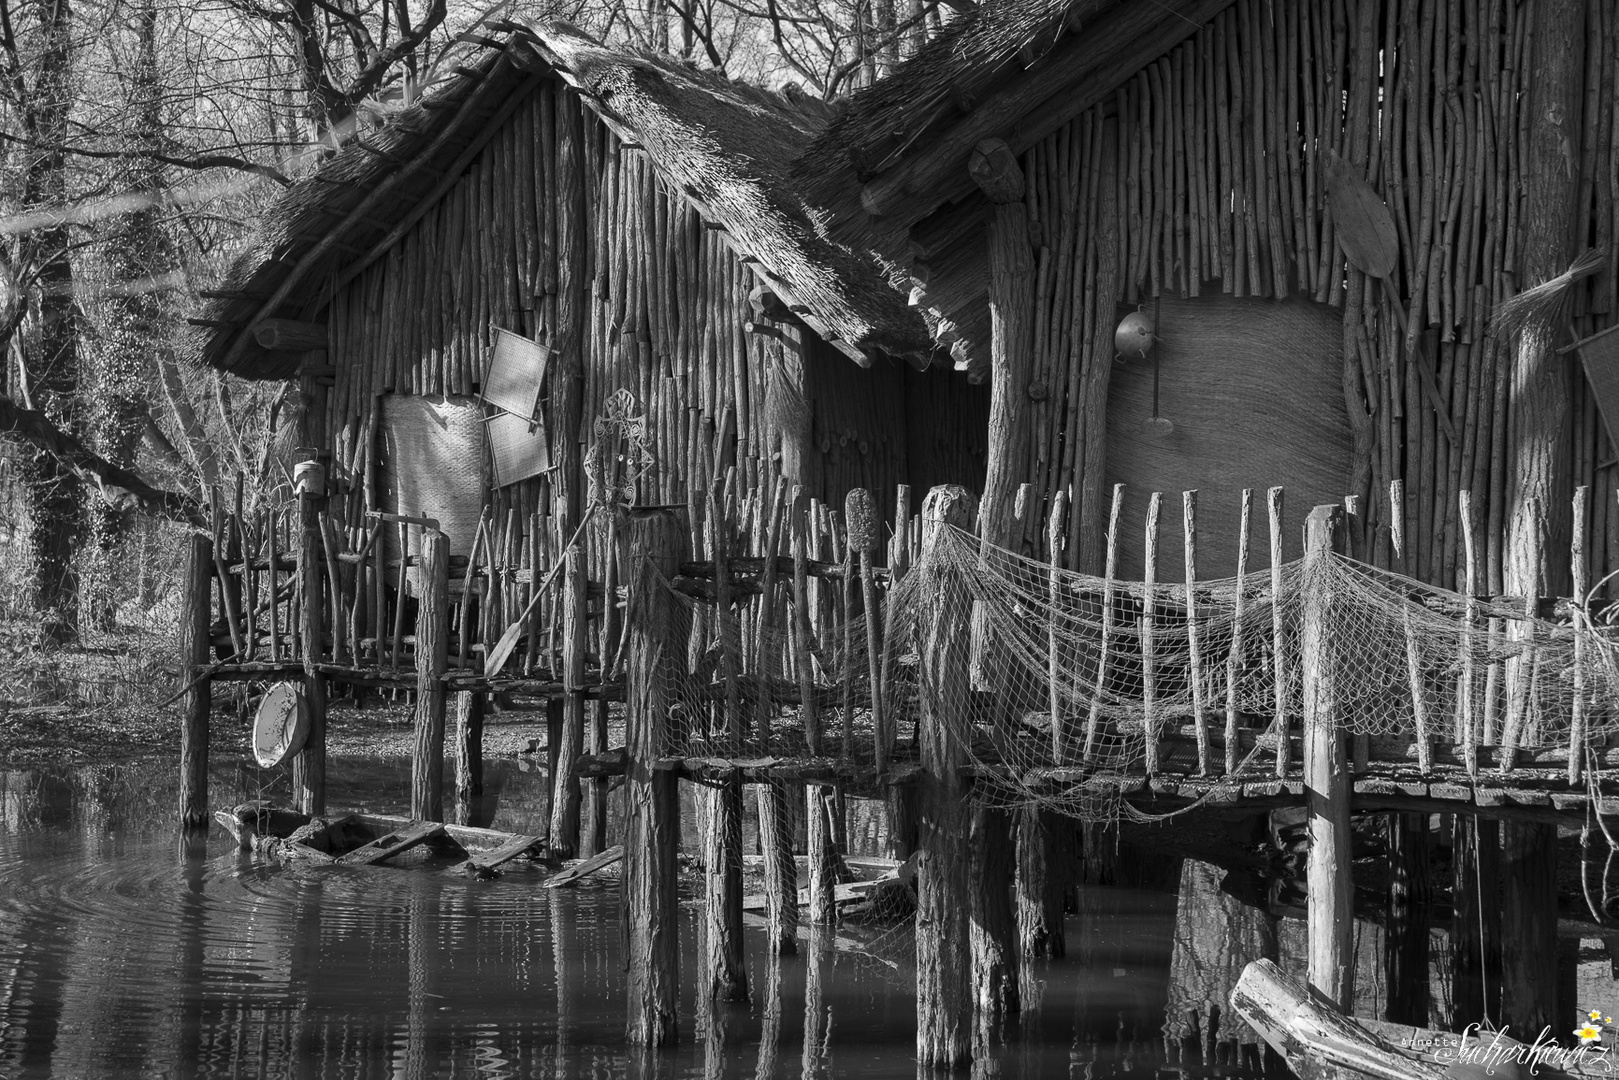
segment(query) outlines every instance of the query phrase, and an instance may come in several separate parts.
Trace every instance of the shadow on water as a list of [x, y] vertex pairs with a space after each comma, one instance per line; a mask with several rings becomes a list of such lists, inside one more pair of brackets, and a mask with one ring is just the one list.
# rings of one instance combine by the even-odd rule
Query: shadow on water
[[[747, 931], [751, 1003], [708, 1007], [697, 994], [698, 910], [683, 904], [681, 1046], [664, 1052], [624, 1046], [624, 960], [616, 879], [606, 877], [569, 890], [541, 890], [539, 868], [520, 867], [494, 881], [475, 881], [426, 870], [278, 867], [238, 854], [220, 830], [187, 841], [174, 834], [172, 765], [161, 761], [99, 768], [0, 772], [0, 1076], [306, 1076], [805, 1077], [915, 1077], [914, 955], [907, 926], [800, 927], [797, 956], [768, 957], [758, 928]], [[1248, 960], [1302, 956], [1302, 928], [1234, 896], [1223, 871], [1190, 860], [1165, 867], [1167, 888], [1086, 887], [1067, 923], [1068, 957], [1024, 966], [1021, 1017], [986, 1037], [971, 1074], [983, 1078], [1276, 1075], [1249, 1030], [1224, 1010], [1230, 986]], [[466, 809], [470, 819], [512, 832], [544, 829], [546, 778], [508, 761], [490, 761], [484, 799]], [[337, 808], [399, 811], [408, 799], [408, 761], [345, 762]], [[284, 794], [281, 778], [222, 761], [211, 778], [215, 805]], [[855, 847], [879, 851], [883, 837], [854, 811], [849, 829]]]

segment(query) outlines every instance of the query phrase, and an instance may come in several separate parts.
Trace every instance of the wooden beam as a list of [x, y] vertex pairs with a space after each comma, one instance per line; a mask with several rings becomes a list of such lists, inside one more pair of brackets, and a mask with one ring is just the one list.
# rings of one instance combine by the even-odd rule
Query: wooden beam
[[328, 333], [326, 324], [274, 317], [261, 319], [254, 327], [254, 338], [263, 349], [301, 352], [327, 349]]
[[860, 199], [867, 212], [902, 226], [916, 222], [930, 210], [971, 190], [962, 166], [974, 146], [987, 137], [1001, 137], [1017, 154], [1100, 100], [1143, 66], [1175, 47], [1230, 4], [1233, 0], [1166, 0], [1162, 3], [1114, 5], [1082, 32], [1065, 37], [1045, 59], [1020, 72], [998, 90], [984, 96], [975, 109], [913, 157], [883, 172], [863, 187]]

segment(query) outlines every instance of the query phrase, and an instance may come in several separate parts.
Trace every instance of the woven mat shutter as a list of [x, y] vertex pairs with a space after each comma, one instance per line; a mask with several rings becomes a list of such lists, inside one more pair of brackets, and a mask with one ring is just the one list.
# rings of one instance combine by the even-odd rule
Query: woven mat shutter
[[[437, 518], [448, 540], [451, 555], [469, 556], [483, 504], [487, 475], [483, 421], [484, 409], [475, 398], [400, 396], [383, 396], [380, 430], [381, 503], [391, 513]], [[385, 557], [391, 561], [399, 558], [397, 529], [389, 529], [386, 535]], [[413, 529], [412, 554], [416, 553], [420, 530]]]

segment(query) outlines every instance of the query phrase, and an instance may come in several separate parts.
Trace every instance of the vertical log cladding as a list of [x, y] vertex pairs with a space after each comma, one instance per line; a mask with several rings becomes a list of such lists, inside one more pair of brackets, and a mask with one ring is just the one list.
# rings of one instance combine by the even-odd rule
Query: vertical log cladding
[[586, 434], [583, 429], [586, 331], [590, 313], [587, 305], [589, 237], [585, 215], [583, 121], [581, 101], [573, 91], [556, 94], [555, 206], [546, 210], [548, 222], [554, 213], [556, 254], [556, 324], [551, 329], [556, 378], [552, 390], [552, 454], [559, 491], [559, 525], [565, 536], [575, 528], [582, 512], [583, 490], [580, 445]]
[[1304, 692], [1304, 766], [1310, 842], [1308, 869], [1308, 981], [1329, 1003], [1346, 1012], [1353, 1006], [1353, 900], [1350, 845], [1350, 787], [1343, 732], [1337, 716], [1336, 661], [1337, 644], [1332, 641], [1331, 597], [1321, 574], [1313, 571], [1343, 547], [1343, 520], [1340, 506], [1317, 506], [1306, 521], [1306, 572], [1300, 649]]
[[[1568, 586], [1564, 572], [1553, 575], [1543, 553], [1567, 550], [1569, 492], [1568, 419], [1570, 398], [1568, 366], [1554, 349], [1562, 322], [1549, 316], [1526, 325], [1510, 358], [1510, 473], [1507, 480], [1507, 520], [1503, 588], [1511, 595], [1562, 595]], [[1517, 282], [1521, 289], [1537, 285], [1567, 269], [1575, 234], [1581, 137], [1587, 0], [1549, 0], [1537, 5], [1528, 70], [1535, 73], [1520, 122], [1524, 151], [1521, 163], [1523, 189]]]
[[180, 760], [181, 790], [179, 807], [182, 827], [188, 829], [206, 828], [209, 820], [207, 808], [208, 792], [209, 720], [211, 709], [211, 680], [203, 673], [209, 665], [211, 610], [211, 571], [213, 564], [213, 545], [210, 537], [197, 532], [191, 538], [186, 568], [186, 603], [180, 625], [181, 676], [184, 686]]
[[673, 577], [688, 551], [687, 528], [674, 511], [654, 510], [640, 514], [631, 522], [630, 557], [635, 615], [625, 623], [629, 635], [626, 695], [628, 768], [626, 789], [628, 806], [623, 893], [627, 941], [629, 1017], [626, 1036], [631, 1043], [655, 1046], [677, 1042], [678, 953], [677, 864], [679, 811], [676, 773], [655, 768], [665, 747], [673, 678], [683, 658], [674, 651], [668, 637], [672, 614], [664, 579]]
[[980, 142], [969, 159], [969, 172], [995, 207], [987, 235], [991, 329], [991, 397], [987, 467], [979, 525], [984, 540], [1002, 547], [1015, 547], [1014, 497], [1026, 473], [1028, 396], [1032, 358], [1034, 264], [1030, 247], [1028, 213], [1023, 199], [1025, 184], [1023, 172], [1008, 146], [998, 138]]
[[[967, 922], [968, 900], [968, 815], [959, 772], [962, 752], [957, 738], [965, 719], [952, 713], [967, 708], [970, 596], [956, 572], [924, 559], [921, 568], [924, 621], [921, 640], [919, 747], [922, 771], [919, 782], [921, 860], [918, 869], [917, 958], [918, 1064], [924, 1067], [955, 1067], [969, 1059], [971, 1019]], [[924, 505], [924, 548], [946, 542], [946, 529], [972, 529], [976, 515], [976, 500], [964, 487], [946, 486], [931, 490]]]
[[442, 789], [446, 699], [443, 677], [447, 667], [448, 611], [448, 539], [435, 529], [424, 530], [420, 561], [421, 598], [416, 629], [417, 694], [412, 782], [411, 816], [418, 820], [443, 821]]

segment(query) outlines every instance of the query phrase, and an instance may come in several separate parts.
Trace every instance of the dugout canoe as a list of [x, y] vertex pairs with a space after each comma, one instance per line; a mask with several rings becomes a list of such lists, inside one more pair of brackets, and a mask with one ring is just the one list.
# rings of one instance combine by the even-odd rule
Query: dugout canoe
[[[452, 870], [486, 877], [495, 873], [499, 867], [518, 859], [545, 858], [545, 837], [423, 821], [390, 815], [351, 813], [330, 817], [314, 817], [258, 801], [215, 812], [215, 820], [235, 838], [238, 849], [286, 863], [362, 866], [421, 864]], [[410, 860], [394, 860], [409, 853], [416, 853]]]
[[1474, 1028], [1458, 1033], [1347, 1017], [1316, 1000], [1303, 982], [1289, 975], [1269, 960], [1257, 960], [1246, 966], [1231, 995], [1230, 1005], [1302, 1080], [1548, 1080], [1593, 1080], [1614, 1075], [1602, 1045], [1577, 1049], [1547, 1044], [1524, 1045], [1521, 1041]]

